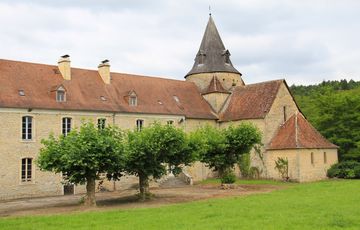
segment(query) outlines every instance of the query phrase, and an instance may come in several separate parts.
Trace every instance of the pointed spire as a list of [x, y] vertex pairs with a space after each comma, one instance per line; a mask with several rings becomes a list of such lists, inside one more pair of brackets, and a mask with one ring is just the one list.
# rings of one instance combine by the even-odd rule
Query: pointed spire
[[205, 32], [203, 36], [201, 44], [198, 52], [196, 56], [194, 65], [191, 70], [185, 77], [192, 74], [201, 73], [221, 72], [225, 72], [236, 73], [241, 75], [233, 66], [230, 59], [230, 53], [225, 47], [220, 36], [213, 19], [210, 13], [208, 24], [207, 24]]

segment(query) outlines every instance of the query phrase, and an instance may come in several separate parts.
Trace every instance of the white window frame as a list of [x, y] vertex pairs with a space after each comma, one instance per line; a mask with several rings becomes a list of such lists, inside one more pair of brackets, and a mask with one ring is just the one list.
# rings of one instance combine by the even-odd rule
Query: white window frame
[[[107, 119], [103, 117], [99, 117], [98, 119], [97, 117], [97, 126], [99, 130], [100, 128], [103, 129], [106, 127], [106, 123]], [[100, 125], [100, 121], [103, 121], [103, 125], [101, 128]]]
[[[67, 136], [70, 131], [71, 133], [71, 130], [73, 126], [72, 121], [73, 121], [72, 117], [62, 117], [61, 122], [61, 131], [62, 135]], [[70, 123], [70, 127], [68, 130], [68, 126]], [[65, 129], [64, 127], [65, 124]], [[68, 122], [69, 121], [71, 122]]]
[[[66, 102], [66, 91], [62, 89], [58, 89], [56, 92], [56, 101], [59, 102]], [[59, 95], [63, 94], [62, 95], [62, 96]]]
[[[26, 183], [33, 182], [34, 176], [34, 169], [33, 171], [34, 165], [34, 161], [32, 157], [22, 157], [20, 163], [20, 179], [21, 183]], [[23, 169], [23, 161], [25, 161], [25, 167], [23, 171]], [[29, 168], [29, 159], [30, 161], [30, 171]], [[29, 175], [29, 170], [30, 172], [30, 178]], [[23, 173], [24, 172], [24, 176], [23, 178]]]
[[136, 122], [136, 129], [137, 131], [141, 131], [143, 129], [144, 125], [144, 120], [142, 119], [137, 119]]
[[[21, 139], [24, 141], [32, 141], [34, 138], [34, 117], [29, 115], [25, 115], [21, 117]], [[24, 126], [24, 117], [25, 119], [25, 129]], [[31, 118], [30, 122], [29, 119], [29, 118]], [[30, 128], [30, 133], [29, 131]], [[24, 137], [25, 134], [25, 138]], [[25, 130], [25, 133], [24, 132]]]

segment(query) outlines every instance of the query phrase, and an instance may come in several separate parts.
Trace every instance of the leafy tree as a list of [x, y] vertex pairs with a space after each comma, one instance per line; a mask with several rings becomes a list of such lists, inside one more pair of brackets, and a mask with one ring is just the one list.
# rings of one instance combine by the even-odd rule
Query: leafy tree
[[255, 147], [259, 144], [261, 144], [261, 133], [252, 123], [243, 123], [237, 126], [231, 126], [226, 129], [219, 129], [209, 126], [204, 127], [196, 131], [197, 135], [202, 137], [202, 150], [200, 153], [200, 160], [208, 165], [212, 169], [219, 172], [220, 177], [233, 168], [236, 163], [240, 161], [240, 157], [244, 154], [250, 153], [251, 149]]
[[175, 175], [181, 172], [181, 166], [188, 165], [194, 161], [194, 156], [193, 151], [189, 146], [189, 140], [183, 130], [170, 125], [162, 125], [158, 123], [154, 123], [148, 127], [144, 128], [140, 131], [134, 131], [128, 132], [127, 151], [127, 158], [126, 171], [130, 174], [139, 176], [140, 199], [143, 200], [147, 199], [149, 195], [149, 176], [158, 179], [167, 173], [166, 166], [169, 165], [169, 170], [175, 174]]
[[74, 129], [66, 136], [61, 135], [58, 139], [52, 135], [47, 139], [42, 141], [44, 147], [40, 149], [40, 154], [37, 163], [41, 170], [50, 171], [57, 173], [62, 173], [63, 177], [66, 182], [77, 184], [86, 184], [86, 189], [87, 193], [85, 199], [85, 205], [92, 206], [96, 206], [95, 193], [95, 180], [99, 178], [99, 175], [105, 173], [108, 179], [118, 180], [121, 176], [124, 166], [125, 160], [124, 156], [123, 133], [118, 129], [114, 127], [107, 127], [103, 129], [98, 129], [91, 123], [83, 123], [79, 131]]
[[360, 129], [357, 127], [360, 127], [360, 82], [352, 81], [342, 80], [340, 81], [325, 81], [318, 85], [302, 86], [292, 86], [291, 90], [294, 94], [297, 102], [302, 111], [308, 119], [325, 137], [340, 147], [339, 150], [339, 157], [341, 161], [346, 160], [355, 160], [360, 162]]

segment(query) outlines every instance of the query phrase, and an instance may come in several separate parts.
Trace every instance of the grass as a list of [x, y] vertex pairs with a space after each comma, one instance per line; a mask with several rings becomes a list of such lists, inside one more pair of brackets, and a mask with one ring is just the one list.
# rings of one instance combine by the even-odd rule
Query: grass
[[243, 197], [237, 197], [200, 201], [157, 208], [152, 208], [90, 212], [63, 215], [10, 218], [0, 219], [0, 229], [121, 229], [360, 229], [360, 180], [333, 180], [321, 182], [301, 184], [265, 194], [260, 194]]
[[[253, 185], [257, 184], [262, 185], [260, 184], [281, 185], [288, 185], [290, 184], [285, 182], [273, 180], [264, 180], [258, 179], [260, 180], [255, 180], [237, 179], [235, 183], [240, 185], [242, 184], [246, 185], [255, 184]], [[202, 181], [201, 184], [221, 184], [221, 180], [219, 179], [209, 179]]]

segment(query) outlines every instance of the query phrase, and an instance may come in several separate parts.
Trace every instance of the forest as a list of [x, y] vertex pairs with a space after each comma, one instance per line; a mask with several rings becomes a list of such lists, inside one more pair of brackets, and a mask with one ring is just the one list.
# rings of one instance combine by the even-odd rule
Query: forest
[[290, 89], [302, 113], [320, 133], [333, 143], [339, 146], [339, 161], [350, 160], [354, 160], [360, 162], [360, 81], [349, 80], [348, 82], [346, 79], [338, 81], [323, 81], [321, 84], [304, 86], [302, 85], [292, 85]]

